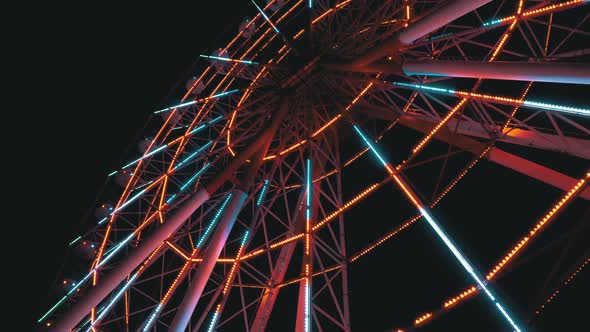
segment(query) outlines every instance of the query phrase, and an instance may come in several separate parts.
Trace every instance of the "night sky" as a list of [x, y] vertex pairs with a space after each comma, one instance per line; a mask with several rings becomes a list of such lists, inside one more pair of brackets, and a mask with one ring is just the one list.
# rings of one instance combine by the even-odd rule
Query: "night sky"
[[[30, 321], [35, 321], [50, 305], [47, 296], [58, 274], [68, 242], [81, 232], [82, 218], [96, 206], [95, 197], [100, 191], [108, 173], [136, 153], [136, 141], [142, 137], [141, 130], [151, 112], [174, 102], [200, 53], [210, 54], [213, 49], [223, 45], [229, 35], [233, 35], [241, 19], [256, 13], [249, 0], [236, 1], [192, 1], [200, 5], [172, 5], [81, 3], [61, 8], [38, 8], [36, 44], [33, 64], [39, 79], [45, 82], [32, 88], [40, 90], [36, 97], [42, 101], [32, 128], [38, 138], [36, 149], [52, 151], [47, 156], [27, 156], [39, 166], [30, 176], [41, 192], [29, 196], [32, 213], [26, 223], [35, 229], [32, 240], [42, 251], [42, 258], [37, 263], [37, 277], [29, 288], [34, 297], [25, 310], [31, 311]], [[420, 312], [405, 308], [404, 300], [415, 292], [432, 293], [431, 299], [435, 303], [449, 294], [445, 281], [453, 284], [465, 276], [454, 265], [447, 276], [436, 273], [455, 263], [423, 224], [394, 243], [389, 243], [377, 254], [358, 261], [357, 271], [370, 271], [370, 267], [387, 262], [387, 272], [357, 274], [351, 281], [352, 310], [360, 310], [367, 315], [352, 321], [353, 330], [370, 330], [394, 327], [388, 317], [395, 312], [407, 312], [407, 320]], [[559, 191], [487, 162], [479, 168], [435, 214], [443, 220], [453, 217], [462, 220], [449, 229], [468, 253], [470, 248], [479, 248], [481, 266], [489, 266], [499, 251], [486, 251], [485, 247], [494, 245], [493, 233], [481, 236], [482, 225], [512, 226], [515, 219], [527, 218], [522, 230], [539, 217], [548, 206], [560, 195]], [[581, 289], [589, 284], [590, 275], [587, 268], [540, 321], [535, 322], [534, 331], [550, 331], [559, 326], [565, 331], [583, 331], [577, 328], [584, 320], [582, 307], [590, 307], [587, 297]], [[497, 329], [499, 318], [480, 298], [423, 331], [442, 331], [452, 327], [461, 330], [493, 331]], [[581, 176], [583, 160], [533, 152], [532, 158], [553, 158], [573, 176]], [[572, 222], [581, 220], [589, 205], [579, 199], [568, 215]], [[362, 205], [346, 217], [360, 217], [386, 200], [380, 198]], [[425, 285], [423, 290], [409, 289], [403, 285], [411, 279]], [[462, 204], [462, 198], [475, 193], [477, 197], [467, 208]], [[385, 306], [378, 306], [375, 300], [377, 293], [386, 297]], [[537, 263], [533, 262], [516, 271], [533, 271]], [[524, 279], [515, 279], [507, 288], [513, 290]], [[499, 192], [502, 196], [502, 205], [492, 203]], [[364, 234], [359, 228], [358, 234], [372, 240], [376, 234]], [[390, 285], [387, 291], [377, 287], [381, 283]], [[500, 220], [507, 214], [514, 216], [512, 220]], [[473, 218], [484, 209], [487, 215]], [[470, 234], [479, 234], [482, 238], [470, 238]], [[458, 288], [450, 285], [450, 291]]]

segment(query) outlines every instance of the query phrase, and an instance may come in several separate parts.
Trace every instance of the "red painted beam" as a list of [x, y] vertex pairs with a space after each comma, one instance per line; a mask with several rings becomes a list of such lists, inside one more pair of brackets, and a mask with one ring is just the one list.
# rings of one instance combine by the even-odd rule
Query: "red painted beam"
[[[504, 151], [494, 146], [487, 154], [486, 159], [503, 166], [565, 191], [569, 190], [576, 184], [577, 180], [566, 175], [546, 167], [523, 158]], [[461, 149], [478, 155], [484, 148], [485, 144], [462, 135], [453, 135], [449, 129], [445, 127], [440, 129], [434, 137], [449, 144], [453, 144]], [[408, 116], [404, 116], [400, 118], [399, 123], [407, 127], [426, 134], [430, 132], [433, 125], [431, 122], [415, 119]], [[585, 189], [579, 196], [579, 197], [590, 201], [590, 187]]]

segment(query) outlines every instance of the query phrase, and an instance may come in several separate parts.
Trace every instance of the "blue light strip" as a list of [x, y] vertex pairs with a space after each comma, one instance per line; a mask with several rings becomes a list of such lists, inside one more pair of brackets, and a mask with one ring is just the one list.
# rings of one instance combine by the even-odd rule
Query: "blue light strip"
[[200, 54], [200, 57], [207, 58], [211, 59], [224, 61], [231, 62], [238, 62], [248, 64], [258, 64], [260, 63], [248, 60], [242, 60], [227, 58], [228, 57], [213, 56]]
[[355, 130], [371, 150], [377, 157], [383, 165], [383, 166], [388, 167], [388, 165], [384, 158], [380, 155], [375, 147], [372, 143], [364, 134], [357, 125], [352, 125]]
[[306, 332], [310, 332], [310, 322], [311, 318], [310, 309], [310, 293], [309, 280], [306, 280], [305, 285], [305, 318], [304, 327]]
[[[114, 256], [120, 248], [121, 248], [130, 241], [133, 237], [135, 233], [131, 233], [128, 237], [118, 244], [110, 249], [108, 250], [112, 250], [110, 254], [106, 255], [101, 262], [84, 277], [78, 282], [78, 286], [80, 286], [91, 277], [93, 273], [97, 271], [100, 268]], [[36, 322], [40, 323], [45, 319], [75, 291], [79, 287], [74, 287], [51, 308]]]
[[312, 4], [313, 0], [309, 0], [308, 3], [308, 8], [312, 8]]
[[[401, 184], [402, 189], [408, 194], [410, 199], [417, 205], [420, 212], [427, 221], [430, 226], [450, 250], [464, 268], [486, 294], [493, 304], [495, 304], [500, 310], [503, 315], [516, 331], [520, 332], [521, 330], [514, 322], [502, 307], [498, 300], [493, 295], [486, 285], [478, 275], [475, 270], [453, 243], [434, 219], [430, 214], [429, 211], [411, 197], [412, 195], [407, 192], [407, 188], [403, 188]], [[355, 130], [371, 150], [379, 159], [384, 165], [392, 177], [401, 181], [401, 179], [395, 175], [393, 169], [377, 151], [371, 142], [362, 132], [358, 126], [353, 125]]]
[[154, 114], [156, 114], [172, 110], [174, 109], [192, 105], [198, 102], [200, 100], [194, 100], [192, 101], [183, 103], [173, 106], [162, 109], [154, 112]]
[[208, 142], [197, 150], [197, 151], [190, 155], [182, 161], [177, 164], [173, 170], [175, 171], [190, 160], [196, 156], [208, 147], [214, 142], [212, 141], [210, 141]]
[[259, 195], [259, 197], [256, 203], [257, 206], [260, 206], [269, 184], [269, 180], [267, 179], [266, 179]]
[[131, 285], [139, 275], [137, 271], [121, 288], [104, 308], [104, 310], [97, 316], [95, 320], [89, 327], [86, 331], [87, 332], [91, 332], [96, 325], [100, 323], [100, 322], [104, 317], [109, 312], [112, 307], [119, 299], [124, 293]]
[[263, 16], [265, 19], [271, 26], [275, 31], [275, 32], [280, 34], [280, 32], [276, 27], [271, 21], [269, 18], [264, 12], [257, 4], [254, 0], [251, 0], [251, 2], [255, 5], [258, 10]]
[[215, 311], [212, 317], [212, 319], [208, 328], [207, 332], [212, 332], [215, 326], [219, 313], [216, 311]]
[[106, 221], [108, 220], [108, 216], [106, 216], [104, 217], [97, 222], [98, 225], [100, 225]]
[[217, 98], [231, 94], [239, 91], [239, 89], [234, 89], [232, 90], [231, 90], [214, 95], [200, 99], [187, 102], [177, 105], [165, 108], [154, 112], [154, 114], [170, 111], [174, 109], [192, 105], [201, 101], [209, 100], [212, 99]]
[[204, 233], [203, 233], [196, 246], [196, 248], [200, 248], [215, 224], [221, 216], [223, 211], [225, 207], [229, 201], [233, 193], [229, 193], [222, 205], [214, 217], [209, 224], [207, 228]]
[[137, 199], [144, 193], [148, 190], [146, 189], [148, 188], [144, 189], [138, 193], [130, 199], [125, 202], [125, 203], [121, 205], [110, 214], [111, 215], [121, 210], [133, 202]]
[[[527, 100], [523, 100], [521, 106], [531, 108], [551, 111], [555, 111], [565, 113], [590, 117], [590, 109], [566, 106], [555, 104], [533, 101]], [[466, 92], [459, 92], [455, 90], [418, 84], [412, 84], [400, 82], [392, 82], [395, 85], [421, 90], [430, 91], [438, 93], [442, 93], [459, 97], [468, 98], [471, 97], [464, 94]], [[521, 103], [514, 98], [505, 98], [507, 102], [516, 103]], [[481, 97], [487, 101], [494, 102], [493, 96], [487, 97]], [[499, 102], [502, 101], [501, 97], [497, 97]]]
[[180, 189], [182, 191], [183, 191], [197, 178], [204, 172], [205, 172], [207, 168], [212, 164], [210, 163], [206, 163], [208, 164], [205, 164], [201, 170], [200, 170], [183, 185]]
[[574, 107], [565, 106], [554, 104], [540, 102], [525, 100], [524, 101], [523, 105], [546, 110], [552, 110], [560, 112], [568, 113], [576, 115], [589, 116], [590, 118], [590, 109], [586, 109]]
[[483, 23], [483, 25], [481, 26], [485, 27], [490, 26], [501, 23], [502, 21], [502, 19], [496, 19], [494, 20], [493, 20]]
[[454, 33], [450, 32], [447, 32], [449, 33], [444, 33], [427, 38], [423, 41], [426, 41], [424, 42], [431, 41], [442, 38], [450, 36]]
[[154, 309], [154, 310], [152, 314], [150, 316], [146, 324], [142, 330], [142, 332], [146, 332], [150, 329], [153, 322], [162, 308], [163, 307], [161, 303]]
[[133, 161], [122, 167], [122, 169], [124, 169], [150, 156], [154, 155], [154, 154], [167, 148], [168, 146], [169, 145], [165, 144], [164, 145], [158, 148], [139, 158]]
[[78, 237], [71, 241], [68, 245], [70, 247], [77, 242], [82, 238], [82, 236], [78, 236]]
[[306, 198], [306, 219], [309, 220], [311, 219], [311, 198], [312, 192], [311, 171], [312, 173], [311, 166], [311, 160], [307, 158], [306, 164], [307, 163], [306, 185], [306, 191], [307, 189]]
[[246, 230], [244, 234], [243, 238], [240, 245], [242, 247], [244, 246], [249, 234], [249, 230]]
[[173, 200], [176, 198], [177, 194], [173, 194], [173, 195], [169, 197], [166, 201], [166, 204], [168, 204]]

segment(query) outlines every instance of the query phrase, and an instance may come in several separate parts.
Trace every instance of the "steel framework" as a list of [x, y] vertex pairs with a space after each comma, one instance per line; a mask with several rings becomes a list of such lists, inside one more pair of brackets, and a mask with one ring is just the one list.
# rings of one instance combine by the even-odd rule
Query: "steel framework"
[[[404, 331], [422, 327], [481, 293], [499, 314], [498, 319], [506, 329], [524, 330], [565, 285], [588, 263], [588, 251], [566, 250], [546, 278], [543, 290], [534, 297], [536, 307], [514, 310], [502, 302], [512, 294], [506, 290], [499, 296], [497, 279], [543, 250], [536, 245], [539, 235], [555, 231], [556, 241], [574, 241], [574, 228], [544, 230], [571, 204], [587, 204], [590, 199], [590, 107], [586, 91], [590, 82], [588, 1], [522, 1], [460, 0], [443, 2], [420, 0], [369, 1], [365, 0], [272, 0], [263, 5], [252, 0], [254, 18], [240, 26], [239, 34], [213, 55], [204, 55], [204, 68], [190, 81], [181, 103], [154, 112], [153, 127], [159, 128], [145, 144], [141, 155], [108, 176], [124, 186], [118, 200], [84, 233], [69, 243], [75, 250], [91, 250], [92, 262], [37, 323], [52, 331], [186, 331], [293, 329], [298, 331], [351, 330], [350, 266], [373, 250], [422, 222], [467, 274], [469, 285], [438, 305], [431, 304], [410, 323], [391, 315], [391, 327], [402, 326]], [[484, 270], [470, 260], [480, 257], [456, 244], [444, 227], [453, 222], [435, 217], [436, 206], [478, 166], [487, 160], [542, 183], [555, 193], [554, 202], [517, 221], [522, 235], [498, 245], [492, 265]], [[392, 194], [404, 201], [398, 208], [413, 211], [407, 220], [383, 205], [381, 214], [369, 216], [394, 227], [372, 240], [345, 232], [345, 226], [357, 222], [344, 217], [357, 203], [376, 195], [381, 205]], [[553, 158], [567, 158], [568, 165], [552, 162]], [[565, 85], [570, 95], [558, 102]], [[364, 171], [373, 164], [375, 171]]]

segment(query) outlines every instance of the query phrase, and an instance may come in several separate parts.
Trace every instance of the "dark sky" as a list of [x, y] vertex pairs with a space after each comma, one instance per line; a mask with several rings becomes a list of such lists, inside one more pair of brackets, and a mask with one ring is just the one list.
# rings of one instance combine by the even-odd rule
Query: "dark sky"
[[[31, 126], [39, 140], [36, 149], [42, 150], [44, 156], [28, 157], [38, 165], [29, 176], [41, 191], [31, 196], [33, 213], [28, 222], [36, 224], [32, 241], [43, 250], [43, 258], [37, 262], [38, 274], [30, 288], [35, 304], [26, 308], [31, 311], [31, 321], [49, 306], [47, 295], [61, 264], [67, 243], [80, 232], [81, 221], [86, 212], [95, 206], [95, 195], [99, 192], [108, 172], [128, 159], [127, 149], [134, 149], [138, 135], [150, 112], [175, 102], [175, 96], [168, 93], [179, 83], [183, 84], [200, 52], [207, 54], [227, 40], [222, 36], [234, 33], [238, 22], [244, 17], [255, 13], [249, 1], [193, 1], [191, 7], [184, 4], [151, 5], [144, 2], [132, 5], [117, 3], [83, 3], [63, 5], [53, 4], [51, 8], [38, 8], [32, 18], [39, 28], [34, 37], [35, 45], [28, 55], [35, 75], [31, 80], [45, 82], [27, 89], [40, 90], [35, 96], [41, 103]], [[411, 265], [420, 260], [448, 259], [441, 246], [432, 249], [436, 257], [428, 254], [429, 244], [422, 247], [416, 257], [399, 256], [398, 266], [410, 265], [395, 272], [410, 278], [412, 269], [418, 269], [421, 264]], [[399, 284], [403, 290], [404, 277], [396, 281], [391, 275], [377, 274], [356, 284], [368, 283], [370, 290], [352, 290], [360, 301], [368, 301], [380, 290], [370, 284], [378, 283]], [[566, 305], [551, 316], [550, 325], [564, 320], [572, 327], [578, 324], [575, 320], [583, 313], [571, 303], [582, 298], [565, 294]], [[486, 177], [486, 172], [522, 180], [522, 178], [493, 166], [485, 166], [478, 179], [491, 186], [495, 183]], [[404, 251], [403, 245], [419, 240], [436, 241], [425, 231], [418, 236], [388, 246], [389, 253]], [[487, 207], [499, 216], [501, 207], [482, 203], [468, 209], [463, 218], [469, 221], [470, 213]], [[405, 305], [398, 297], [413, 292], [407, 289], [399, 292], [386, 293], [393, 307]], [[524, 209], [535, 209], [535, 193], [525, 191], [513, 193], [514, 201], [527, 192], [532, 194], [529, 202]], [[463, 195], [471, 195], [470, 189], [481, 188], [482, 182], [475, 181], [464, 188]], [[387, 319], [388, 305], [375, 309], [375, 314]], [[375, 258], [368, 258], [358, 269], [381, 263]], [[558, 192], [549, 192], [555, 195], [537, 197], [549, 204]], [[524, 180], [524, 184], [541, 191], [546, 188]], [[480, 305], [462, 313], [468, 315], [486, 306]], [[363, 324], [357, 320], [352, 326], [362, 330]], [[479, 318], [477, 314], [469, 318], [474, 325]], [[507, 208], [517, 209], [519, 205], [513, 202]], [[582, 213], [575, 213], [572, 218], [579, 219]], [[533, 215], [538, 216], [541, 212], [537, 207]], [[430, 279], [419, 277], [426, 285]], [[360, 302], [351, 307], [360, 310]], [[444, 326], [454, 327], [456, 316], [454, 321]], [[487, 313], [486, 317], [494, 317], [495, 313]], [[481, 196], [482, 201], [493, 196]], [[590, 275], [585, 272], [586, 284]], [[491, 224], [493, 217], [486, 216]]]

